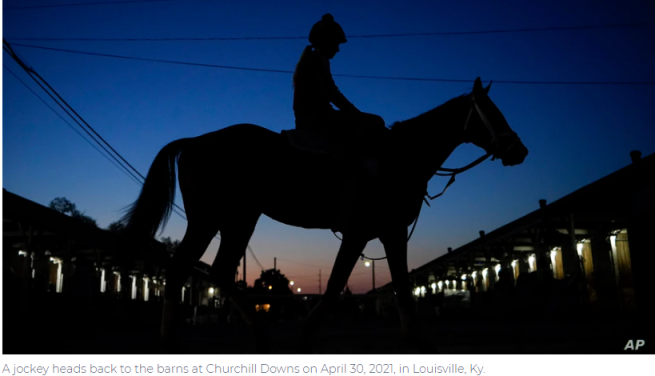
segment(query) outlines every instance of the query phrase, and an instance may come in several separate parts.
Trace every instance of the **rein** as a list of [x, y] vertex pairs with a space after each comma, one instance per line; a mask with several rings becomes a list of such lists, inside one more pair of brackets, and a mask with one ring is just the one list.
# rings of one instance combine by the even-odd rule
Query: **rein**
[[[434, 174], [436, 176], [450, 176], [449, 180], [442, 192], [436, 195], [432, 196], [426, 191], [422, 200], [429, 206], [431, 205], [427, 199], [433, 200], [443, 195], [449, 186], [455, 182], [456, 175], [464, 172], [478, 165], [493, 155], [492, 160], [496, 160], [495, 151], [490, 151], [464, 167], [454, 169], [439, 167]], [[519, 139], [515, 132], [509, 132], [497, 134], [475, 100], [475, 96], [471, 92], [470, 96], [471, 100], [471, 105], [464, 127], [464, 133], [468, 128], [469, 122], [474, 109], [477, 113], [485, 126], [489, 131], [492, 137], [491, 145], [493, 150], [497, 147], [498, 139], [506, 137], [514, 137], [515, 139], [504, 151], [510, 150]], [[411, 239], [420, 215], [422, 204], [414, 220], [412, 228], [408, 236], [407, 241]], [[360, 257], [370, 260], [381, 260], [386, 259], [386, 256], [381, 258], [369, 258], [362, 253]], [[333, 230], [334, 235], [341, 240]]]

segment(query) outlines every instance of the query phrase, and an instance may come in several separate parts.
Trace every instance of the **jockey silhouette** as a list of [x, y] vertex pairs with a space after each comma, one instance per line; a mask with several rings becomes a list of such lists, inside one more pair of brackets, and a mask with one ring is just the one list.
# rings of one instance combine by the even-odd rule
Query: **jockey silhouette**
[[[312, 28], [309, 35], [310, 45], [305, 48], [299, 60], [293, 77], [294, 91], [293, 109], [295, 116], [296, 129], [309, 131], [323, 134], [343, 144], [348, 155], [364, 159], [364, 165], [369, 174], [377, 175], [377, 160], [370, 157], [375, 154], [375, 147], [379, 142], [381, 135], [386, 129], [384, 121], [381, 117], [360, 111], [340, 92], [333, 79], [330, 69], [330, 61], [339, 51], [339, 45], [347, 42], [344, 31], [330, 14], [325, 14]], [[331, 103], [338, 107], [339, 111], [332, 108]]]

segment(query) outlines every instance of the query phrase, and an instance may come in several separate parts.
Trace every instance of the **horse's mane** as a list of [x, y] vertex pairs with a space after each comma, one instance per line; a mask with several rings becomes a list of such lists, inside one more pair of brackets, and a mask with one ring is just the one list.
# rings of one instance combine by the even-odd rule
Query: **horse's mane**
[[440, 112], [445, 109], [452, 106], [456, 102], [461, 99], [469, 95], [469, 93], [466, 93], [459, 96], [455, 97], [440, 105], [435, 108], [413, 118], [402, 121], [398, 121], [393, 123], [390, 127], [391, 130], [399, 130], [403, 129], [414, 128], [414, 126], [419, 126], [426, 123], [426, 118], [434, 117], [435, 113]]

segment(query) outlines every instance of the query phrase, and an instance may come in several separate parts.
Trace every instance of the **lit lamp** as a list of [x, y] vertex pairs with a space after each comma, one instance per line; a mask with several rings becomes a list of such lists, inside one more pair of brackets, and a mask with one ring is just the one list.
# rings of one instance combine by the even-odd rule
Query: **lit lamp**
[[301, 288], [297, 288], [297, 292], [300, 293], [301, 292]]
[[289, 283], [292, 287], [294, 285], [294, 281], [290, 281]]
[[536, 270], [535, 264], [536, 258], [534, 254], [531, 254], [528, 259], [529, 267], [529, 271], [532, 272]]

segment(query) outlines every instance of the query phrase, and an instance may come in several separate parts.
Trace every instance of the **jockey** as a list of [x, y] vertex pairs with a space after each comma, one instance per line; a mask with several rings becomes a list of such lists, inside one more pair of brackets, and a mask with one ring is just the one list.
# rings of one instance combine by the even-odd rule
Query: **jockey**
[[[339, 90], [334, 81], [330, 69], [330, 61], [339, 51], [339, 44], [347, 42], [344, 31], [330, 14], [325, 14], [312, 28], [309, 35], [310, 45], [305, 48], [299, 60], [293, 77], [294, 91], [294, 98], [293, 107], [295, 118], [296, 129], [316, 132], [335, 137], [338, 141], [346, 144], [346, 149], [360, 157], [369, 157], [374, 153], [372, 149], [377, 141], [370, 139], [386, 130], [384, 120], [379, 116], [362, 112], [355, 107]], [[367, 158], [363, 161], [368, 173], [377, 174], [377, 159]], [[338, 107], [339, 112], [332, 107], [331, 103]]]

